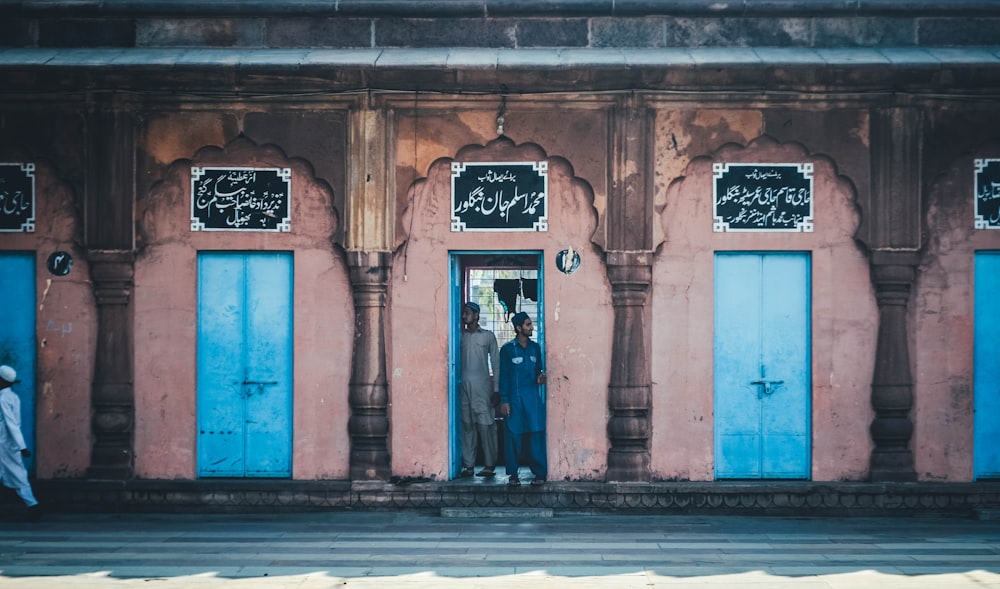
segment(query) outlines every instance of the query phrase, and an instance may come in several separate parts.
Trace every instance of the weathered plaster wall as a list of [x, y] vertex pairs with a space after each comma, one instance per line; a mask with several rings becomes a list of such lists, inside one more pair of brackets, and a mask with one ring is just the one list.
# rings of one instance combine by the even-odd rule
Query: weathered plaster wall
[[914, 455], [915, 469], [920, 480], [969, 481], [973, 476], [974, 394], [973, 385], [975, 262], [975, 252], [979, 250], [1000, 250], [1000, 230], [974, 230], [974, 158], [999, 158], [1000, 148], [994, 147], [956, 158], [946, 171], [931, 184], [927, 193], [927, 240], [909, 309], [912, 330], [911, 361], [914, 367], [914, 403], [912, 413], [914, 432], [911, 445]]
[[[32, 251], [35, 255], [36, 295], [36, 348], [37, 352], [36, 397], [36, 477], [41, 478], [72, 477], [84, 475], [89, 464], [91, 443], [90, 428], [90, 385], [93, 380], [94, 350], [96, 338], [96, 310], [85, 253], [79, 246], [81, 230], [70, 187], [60, 181], [55, 170], [46, 163], [36, 162], [36, 225], [34, 233], [7, 233], [0, 235], [0, 250]], [[67, 276], [53, 276], [46, 268], [47, 257], [55, 251], [65, 251], [73, 257], [73, 267]]]
[[[339, 221], [328, 186], [316, 180], [311, 167], [302, 160], [290, 160], [276, 147], [261, 147], [241, 138], [223, 149], [200, 149], [192, 160], [178, 160], [139, 202], [137, 213], [142, 244], [136, 262], [135, 310], [136, 476], [147, 478], [196, 478], [196, 415], [197, 253], [202, 250], [285, 251], [294, 252], [294, 291], [293, 479], [343, 479], [348, 477], [349, 440], [347, 433], [349, 410], [347, 399], [354, 317], [347, 268], [331, 240]], [[190, 167], [203, 166], [292, 167], [292, 231], [288, 233], [240, 232], [190, 232]], [[154, 122], [147, 129], [190, 129], [190, 136], [179, 132], [165, 137], [166, 145], [157, 145], [157, 133], [145, 134], [144, 153], [169, 157], [208, 137], [219, 138], [219, 126], [201, 116], [195, 126], [180, 113]]]
[[[518, 145], [532, 143], [543, 147], [547, 153], [560, 157], [571, 163], [575, 174], [592, 188], [593, 206], [602, 220], [605, 214], [608, 176], [608, 104], [583, 100], [568, 101], [569, 97], [558, 97], [555, 102], [509, 100], [505, 108], [504, 135]], [[409, 205], [410, 189], [414, 181], [426, 176], [431, 165], [440, 158], [451, 158], [465, 145], [484, 145], [497, 138], [497, 102], [478, 103], [470, 102], [417, 103], [421, 112], [414, 118], [412, 111], [414, 102], [396, 104], [399, 112], [395, 128], [396, 146], [396, 246], [403, 242], [408, 231], [401, 214]], [[605, 243], [599, 230], [593, 241], [599, 244]]]
[[[536, 250], [544, 252], [544, 300], [548, 414], [547, 432], [550, 479], [602, 480], [606, 469], [607, 386], [610, 373], [610, 351], [613, 317], [609, 288], [599, 250], [589, 242], [598, 223], [590, 187], [574, 177], [574, 169], [562, 158], [550, 157], [535, 144], [515, 145], [510, 139], [498, 139], [481, 148], [455, 149], [457, 161], [549, 161], [549, 232], [540, 233], [451, 233], [450, 228], [450, 158], [433, 163], [425, 179], [412, 186], [408, 206], [402, 215], [402, 226], [408, 228], [408, 242], [395, 254], [390, 291], [390, 370], [392, 471], [396, 474], [447, 478], [449, 453], [448, 352], [449, 327], [460, 319], [449, 315], [449, 250]], [[581, 268], [569, 276], [555, 269], [555, 254], [571, 245], [582, 257]]]
[[[656, 479], [713, 480], [713, 256], [715, 251], [811, 251], [812, 297], [812, 479], [817, 480], [859, 480], [865, 478], [872, 445], [867, 431], [873, 417], [870, 400], [878, 315], [866, 257], [852, 239], [860, 219], [849, 182], [838, 176], [830, 160], [811, 156], [796, 144], [779, 144], [766, 138], [751, 141], [746, 148], [733, 144], [725, 145], [710, 157], [696, 158], [657, 201], [665, 203], [661, 216], [664, 238], [653, 268], [652, 305], [653, 326], [652, 361], [653, 400], [652, 469]], [[815, 231], [811, 233], [713, 233], [712, 228], [712, 162], [813, 162]], [[725, 129], [754, 127], [743, 113], [735, 113]], [[657, 125], [657, 144], [672, 144], [669, 125]], [[658, 148], [656, 169], [677, 167], [662, 158], [673, 156]]]

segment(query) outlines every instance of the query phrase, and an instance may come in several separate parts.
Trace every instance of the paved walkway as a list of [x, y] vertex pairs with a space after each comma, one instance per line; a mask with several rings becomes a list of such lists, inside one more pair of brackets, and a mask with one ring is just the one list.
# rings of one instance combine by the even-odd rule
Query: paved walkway
[[840, 589], [953, 588], [1000, 589], [1000, 521], [926, 518], [792, 518], [557, 514], [549, 518], [500, 519], [438, 516], [414, 513], [321, 513], [314, 514], [248, 515], [50, 515], [40, 524], [0, 523], [0, 589], [193, 588], [258, 589], [395, 588], [559, 588]]

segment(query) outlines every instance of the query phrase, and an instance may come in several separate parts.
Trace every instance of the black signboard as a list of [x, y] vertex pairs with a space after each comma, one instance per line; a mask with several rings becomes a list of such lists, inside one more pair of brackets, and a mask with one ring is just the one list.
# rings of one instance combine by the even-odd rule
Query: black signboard
[[456, 232], [469, 231], [548, 231], [548, 186], [547, 161], [535, 162], [483, 163], [452, 162], [452, 203], [451, 230]]
[[31, 163], [0, 163], [0, 231], [7, 232], [35, 232], [35, 179], [34, 175], [35, 165]]
[[291, 168], [234, 168], [192, 167], [191, 216], [191, 231], [290, 231]]
[[811, 232], [813, 228], [813, 201], [812, 164], [737, 164], [715, 163], [713, 167], [714, 177], [714, 219], [713, 230], [717, 232], [736, 231], [778, 231]]
[[979, 229], [1000, 229], [1000, 159], [975, 159], [975, 215], [974, 228]]

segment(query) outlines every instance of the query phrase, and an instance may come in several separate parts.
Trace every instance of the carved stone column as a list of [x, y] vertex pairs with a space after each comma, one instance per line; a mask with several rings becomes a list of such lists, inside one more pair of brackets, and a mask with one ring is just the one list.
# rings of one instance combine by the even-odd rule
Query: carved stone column
[[133, 341], [134, 327], [131, 300], [134, 283], [135, 120], [129, 105], [111, 93], [94, 95], [93, 109], [86, 118], [87, 138], [84, 221], [84, 233], [98, 319], [94, 379], [91, 390], [92, 408], [91, 423], [93, 443], [88, 477], [126, 479], [134, 475], [134, 422]]
[[609, 405], [610, 413], [608, 432], [610, 444], [607, 481], [648, 481], [650, 477], [650, 454], [649, 449], [651, 394], [650, 371], [648, 356], [647, 337], [649, 333], [645, 307], [652, 276], [651, 252], [607, 252], [607, 269], [612, 288], [612, 301], [614, 309], [614, 324], [611, 375], [609, 387]]
[[348, 427], [351, 440], [350, 465], [351, 480], [387, 480], [391, 474], [390, 455], [388, 445], [389, 424], [388, 413], [388, 390], [385, 354], [385, 312], [392, 254], [355, 252], [347, 253], [355, 310], [355, 327], [351, 378], [349, 388], [349, 401], [351, 412]]
[[389, 440], [390, 423], [388, 416], [389, 391], [386, 370], [386, 345], [385, 330], [387, 294], [391, 271], [394, 216], [394, 200], [390, 196], [389, 171], [394, 169], [390, 159], [390, 115], [387, 110], [360, 103], [351, 113], [350, 143], [358, 148], [351, 150], [347, 204], [347, 226], [346, 245], [355, 312], [355, 326], [349, 398], [351, 412], [348, 427], [351, 442], [350, 463], [350, 479], [355, 480], [388, 480], [391, 475]]
[[653, 170], [651, 140], [653, 113], [634, 96], [623, 98], [610, 112], [609, 154], [610, 158], [608, 185], [606, 271], [611, 285], [614, 314], [612, 361], [608, 398], [610, 412], [608, 430], [610, 446], [606, 479], [610, 481], [639, 482], [651, 480], [650, 460], [651, 366], [648, 358], [651, 335], [646, 306], [652, 279]]
[[871, 481], [914, 481], [916, 477], [910, 443], [913, 425], [909, 414], [913, 404], [913, 390], [908, 345], [907, 306], [915, 279], [922, 239], [922, 138], [923, 118], [919, 110], [905, 107], [875, 108], [871, 113], [871, 190], [867, 201], [862, 202], [867, 219], [858, 235], [871, 249], [871, 275], [879, 309], [879, 326], [871, 400], [875, 415], [870, 431], [874, 445], [870, 463]]
[[875, 446], [871, 458], [870, 476], [872, 481], [916, 481], [912, 452], [909, 447], [913, 426], [909, 413], [913, 403], [913, 390], [908, 347], [907, 306], [918, 260], [917, 254], [910, 252], [874, 252], [872, 258], [872, 278], [875, 288], [880, 317], [871, 402], [876, 414], [870, 429]]
[[130, 302], [134, 284], [134, 257], [131, 250], [89, 250], [87, 254], [97, 309], [98, 318], [94, 382], [92, 386], [92, 412], [91, 421], [93, 444], [88, 477], [95, 478], [126, 479], [132, 477], [134, 470], [133, 436], [134, 430], [133, 337]]

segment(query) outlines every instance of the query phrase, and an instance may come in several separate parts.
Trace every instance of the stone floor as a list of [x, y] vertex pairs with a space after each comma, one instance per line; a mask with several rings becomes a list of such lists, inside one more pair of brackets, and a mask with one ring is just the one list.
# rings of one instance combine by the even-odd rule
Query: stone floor
[[0, 587], [29, 589], [204, 588], [242, 589], [399, 588], [539, 588], [857, 589], [952, 588], [1000, 589], [1000, 521], [933, 517], [851, 518], [715, 516], [615, 515], [556, 512], [509, 511], [510, 517], [472, 511], [460, 518], [420, 512], [347, 512], [256, 514], [47, 514], [40, 524], [0, 523]]

